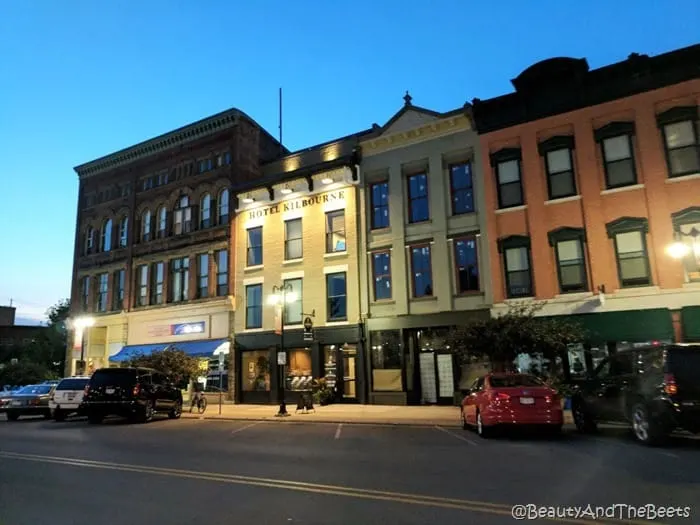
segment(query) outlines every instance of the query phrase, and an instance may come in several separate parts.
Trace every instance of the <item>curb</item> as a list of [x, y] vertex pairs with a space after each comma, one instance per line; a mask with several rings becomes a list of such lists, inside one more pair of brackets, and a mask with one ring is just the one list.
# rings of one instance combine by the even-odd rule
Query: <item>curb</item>
[[430, 422], [422, 421], [410, 420], [398, 422], [394, 421], [368, 420], [326, 419], [322, 420], [304, 419], [288, 417], [280, 418], [274, 416], [268, 417], [247, 417], [215, 416], [182, 414], [182, 419], [193, 419], [215, 421], [275, 422], [276, 423], [301, 423], [324, 424], [338, 424], [399, 427], [404, 426], [432, 428], [436, 426], [454, 428], [462, 428], [458, 422], [450, 421], [434, 421]]

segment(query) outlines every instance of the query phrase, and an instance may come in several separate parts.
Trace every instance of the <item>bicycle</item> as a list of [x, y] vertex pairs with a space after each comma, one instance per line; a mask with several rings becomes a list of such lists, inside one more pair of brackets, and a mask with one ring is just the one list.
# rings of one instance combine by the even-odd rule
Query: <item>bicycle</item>
[[[207, 401], [206, 396], [202, 395], [196, 400], [197, 411], [199, 414], [203, 414], [206, 410], [207, 406]], [[192, 412], [193, 407], [194, 409], [194, 404], [191, 404], [190, 408], [190, 412]]]

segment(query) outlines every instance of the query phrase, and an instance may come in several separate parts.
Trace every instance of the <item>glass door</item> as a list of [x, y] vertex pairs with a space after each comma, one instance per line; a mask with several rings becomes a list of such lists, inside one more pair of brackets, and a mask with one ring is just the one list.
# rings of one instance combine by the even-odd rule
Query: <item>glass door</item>
[[343, 392], [342, 390], [343, 401], [348, 402], [352, 402], [357, 401], [357, 382], [356, 378], [357, 372], [357, 348], [353, 345], [344, 345], [341, 350], [342, 354], [343, 372]]

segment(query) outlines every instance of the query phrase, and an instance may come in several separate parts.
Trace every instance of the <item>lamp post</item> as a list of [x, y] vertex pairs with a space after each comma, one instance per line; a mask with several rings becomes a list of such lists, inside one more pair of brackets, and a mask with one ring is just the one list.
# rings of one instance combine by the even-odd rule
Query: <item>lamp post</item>
[[80, 362], [80, 371], [76, 370], [76, 375], [84, 375], [85, 371], [85, 329], [93, 326], [95, 322], [94, 318], [87, 316], [83, 316], [72, 319], [70, 323], [75, 333], [75, 337], [80, 337], [81, 345]]
[[693, 228], [687, 233], [679, 232], [680, 237], [689, 237], [691, 240], [690, 246], [681, 240], [676, 241], [667, 247], [666, 251], [669, 256], [677, 260], [681, 260], [689, 256], [693, 257], [698, 265], [700, 265], [700, 243], [698, 242], [700, 238], [700, 230]]
[[[279, 379], [278, 384], [278, 392], [279, 410], [276, 416], [281, 417], [290, 416], [286, 409], [285, 392], [284, 367], [286, 363], [286, 356], [284, 342], [284, 322], [286, 303], [292, 303], [296, 301], [296, 294], [290, 284], [284, 283], [280, 286], [274, 285], [272, 289], [272, 293], [268, 298], [269, 304], [280, 308], [280, 350], [277, 354], [277, 359]], [[280, 358], [280, 354], [284, 355], [284, 362]]]

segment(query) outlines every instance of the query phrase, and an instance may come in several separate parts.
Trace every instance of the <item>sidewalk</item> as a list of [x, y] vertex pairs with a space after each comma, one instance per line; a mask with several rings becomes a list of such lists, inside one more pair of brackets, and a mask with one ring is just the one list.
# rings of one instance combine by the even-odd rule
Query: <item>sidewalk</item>
[[[300, 411], [295, 413], [296, 404], [287, 404], [289, 417], [280, 418], [275, 416], [278, 410], [278, 405], [241, 405], [223, 404], [219, 415], [219, 404], [210, 402], [204, 415], [184, 412], [182, 417], [200, 419], [252, 421], [266, 421], [364, 424], [460, 427], [459, 407], [450, 406], [396, 406], [374, 405], [351, 405], [335, 404], [327, 406], [315, 406], [315, 410], [305, 414]], [[571, 423], [570, 412], [565, 410], [565, 423]]]

